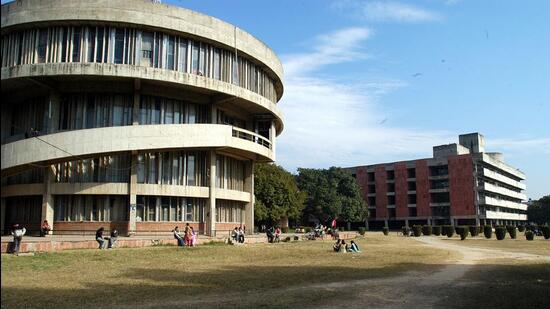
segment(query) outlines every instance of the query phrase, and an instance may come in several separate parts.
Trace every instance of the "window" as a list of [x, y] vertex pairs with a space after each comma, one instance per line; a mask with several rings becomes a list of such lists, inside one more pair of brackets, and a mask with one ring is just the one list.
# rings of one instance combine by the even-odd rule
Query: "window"
[[188, 41], [185, 39], [181, 39], [181, 37], [179, 41], [178, 60], [178, 71], [185, 72], [187, 72], [187, 49]]
[[416, 191], [416, 182], [409, 182], [407, 183], [408, 187], [408, 191]]
[[168, 40], [167, 55], [167, 69], [173, 70], [175, 69], [174, 64], [175, 43], [175, 39], [174, 36], [170, 36]]
[[190, 186], [194, 186], [196, 185], [195, 176], [195, 156], [193, 155], [188, 155], [187, 158], [187, 185]]
[[395, 205], [395, 196], [391, 195], [392, 196], [387, 196], [388, 205]]
[[81, 37], [81, 28], [79, 27], [75, 27], [73, 31], [73, 45], [72, 58], [72, 62], [80, 62], [80, 57]]
[[153, 34], [148, 32], [143, 32], [142, 37], [142, 45], [141, 56], [141, 60], [140, 64], [143, 66], [148, 66], [148, 67], [152, 66], [153, 62], [152, 63], [153, 49]]
[[408, 197], [408, 204], [413, 204], [413, 205], [417, 203], [417, 199], [416, 194], [409, 194]]
[[395, 178], [395, 174], [393, 170], [389, 170], [388, 172], [387, 170], [387, 180], [394, 180]]
[[221, 79], [220, 64], [220, 57], [221, 55], [219, 49], [215, 48], [213, 50], [213, 78], [219, 80]]
[[368, 172], [367, 175], [368, 182], [374, 182], [375, 180], [375, 173], [373, 172]]
[[114, 63], [117, 64], [123, 64], [124, 52], [124, 51], [125, 29], [119, 28], [115, 30], [115, 42], [114, 49], [115, 47], [114, 56]]
[[417, 215], [417, 211], [416, 207], [410, 207], [408, 208], [409, 216], [410, 217], [416, 217]]
[[191, 72], [194, 74], [198, 74], [199, 72], [199, 43], [194, 41], [192, 44], [191, 64]]
[[105, 49], [107, 44], [106, 44], [104, 40], [105, 34], [105, 28], [103, 27], [98, 27], [97, 30], [97, 40], [96, 55], [96, 59], [95, 61], [99, 63], [103, 63], [104, 61], [104, 47]]
[[407, 174], [408, 178], [414, 178], [416, 177], [416, 173], [415, 168], [408, 168], [407, 170]]
[[47, 29], [40, 29], [39, 32], [39, 39], [37, 49], [37, 61], [38, 63], [42, 63], [46, 62], [46, 53], [48, 42], [48, 34], [49, 30]]

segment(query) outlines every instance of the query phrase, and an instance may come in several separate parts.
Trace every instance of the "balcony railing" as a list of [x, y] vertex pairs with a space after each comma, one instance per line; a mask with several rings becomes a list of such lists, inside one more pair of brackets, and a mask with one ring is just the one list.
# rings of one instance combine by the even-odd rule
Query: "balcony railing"
[[256, 133], [236, 127], [232, 127], [232, 136], [238, 138], [247, 140], [261, 145], [269, 149], [272, 149], [272, 143], [266, 138]]

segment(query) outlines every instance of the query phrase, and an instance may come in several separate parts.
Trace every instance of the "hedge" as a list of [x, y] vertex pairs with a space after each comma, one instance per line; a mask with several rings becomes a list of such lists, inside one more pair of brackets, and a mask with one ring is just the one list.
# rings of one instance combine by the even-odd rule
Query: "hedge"
[[451, 238], [452, 237], [453, 237], [455, 232], [455, 228], [451, 225], [448, 225], [447, 227], [447, 231], [446, 233], [447, 237]]
[[432, 229], [433, 234], [436, 236], [440, 236], [441, 234], [441, 226], [433, 226]]
[[550, 226], [546, 225], [541, 227], [543, 235], [545, 239], [550, 239]]
[[402, 232], [403, 236], [409, 236], [410, 234], [410, 228], [406, 226], [403, 226], [402, 228]]
[[509, 234], [511, 238], [512, 239], [516, 239], [517, 235], [517, 231], [515, 226], [506, 226], [506, 229]]
[[423, 227], [422, 225], [422, 234], [426, 236], [430, 236], [432, 233], [432, 226], [428, 225], [424, 225]]
[[495, 228], [495, 232], [497, 240], [503, 240], [505, 238], [506, 234], [506, 228], [501, 226]]
[[467, 238], [469, 230], [469, 227], [465, 226], [460, 226], [456, 227], [457, 234], [460, 235], [461, 240], [465, 240]]
[[525, 234], [526, 240], [530, 241], [534, 240], [534, 233], [531, 231], [526, 231]]
[[483, 230], [485, 238], [490, 239], [492, 236], [492, 226], [488, 225], [485, 225], [484, 228], [484, 232]]
[[418, 225], [415, 225], [412, 227], [414, 236], [417, 237], [421, 236], [422, 227]]
[[525, 226], [523, 225], [519, 225], [518, 228], [519, 232], [524, 232], [525, 230]]
[[469, 231], [472, 237], [475, 237], [479, 235], [479, 230], [478, 226], [469, 226]]
[[363, 236], [364, 236], [366, 231], [365, 227], [359, 227], [358, 230], [359, 234]]
[[389, 228], [388, 227], [384, 227], [382, 231], [383, 231], [383, 234], [387, 236], [389, 233]]

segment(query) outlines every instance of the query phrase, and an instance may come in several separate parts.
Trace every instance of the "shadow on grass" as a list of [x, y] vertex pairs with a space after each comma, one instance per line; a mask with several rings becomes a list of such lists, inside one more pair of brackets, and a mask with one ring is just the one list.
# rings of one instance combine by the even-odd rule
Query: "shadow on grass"
[[476, 266], [463, 277], [450, 280], [443, 278], [431, 283], [424, 280], [437, 269], [446, 268], [466, 269], [466, 265], [432, 265], [409, 263], [374, 269], [356, 269], [348, 267], [300, 266], [246, 266], [229, 267], [203, 272], [188, 272], [179, 270], [132, 268], [109, 278], [109, 284], [84, 283], [84, 288], [72, 289], [51, 289], [46, 281], [40, 288], [2, 287], [2, 308], [22, 307], [45, 308], [72, 308], [133, 307], [168, 308], [174, 307], [205, 308], [244, 307], [249, 308], [307, 308], [323, 306], [345, 306], [349, 308], [359, 308], [367, 305], [376, 307], [388, 305], [395, 307], [411, 308], [423, 306], [426, 302], [453, 308], [477, 307], [524, 308], [538, 308], [550, 301], [550, 264], [542, 264], [514, 266], [494, 265]]

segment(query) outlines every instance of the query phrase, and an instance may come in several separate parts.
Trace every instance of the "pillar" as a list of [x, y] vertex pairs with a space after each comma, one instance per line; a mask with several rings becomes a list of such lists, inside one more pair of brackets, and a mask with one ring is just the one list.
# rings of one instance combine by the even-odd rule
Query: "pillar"
[[52, 234], [54, 229], [54, 212], [53, 197], [51, 194], [51, 185], [54, 179], [52, 168], [53, 167], [49, 166], [44, 168], [44, 188], [42, 196], [42, 200], [41, 223], [45, 220], [47, 220], [52, 230], [47, 234]]
[[476, 226], [480, 226], [481, 222], [478, 216], [476, 216]]
[[[250, 193], [250, 198], [249, 202], [245, 206], [245, 221], [244, 223], [246, 227], [246, 233], [250, 235], [254, 233], [254, 204], [255, 200], [254, 191], [254, 161], [249, 161], [245, 166], [245, 175], [244, 190]], [[287, 225], [288, 227], [288, 220]]]
[[405, 225], [408, 229], [409, 225], [409, 221], [407, 218], [405, 221]]
[[384, 226], [386, 227], [390, 226], [388, 225], [388, 221], [386, 218], [384, 221]]
[[215, 150], [210, 150], [209, 155], [209, 196], [208, 200], [206, 204], [205, 229], [205, 234], [209, 236], [215, 236], [216, 232], [216, 169], [216, 154]]
[[136, 234], [137, 228], [136, 222], [137, 208], [137, 172], [138, 156], [137, 152], [133, 152], [131, 160], [130, 181], [129, 186], [129, 200], [128, 221], [127, 236], [132, 236]]

